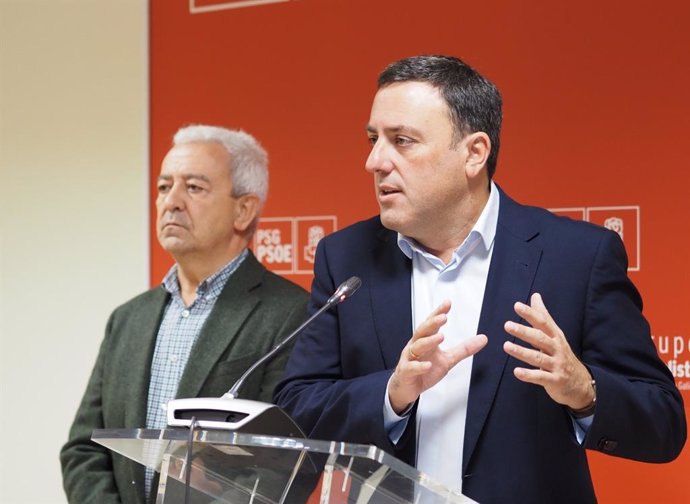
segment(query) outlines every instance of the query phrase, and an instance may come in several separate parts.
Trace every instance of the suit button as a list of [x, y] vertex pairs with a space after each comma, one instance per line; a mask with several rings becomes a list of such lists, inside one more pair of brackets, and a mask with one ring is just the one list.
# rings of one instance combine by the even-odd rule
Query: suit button
[[607, 452], [612, 452], [616, 450], [618, 445], [617, 441], [605, 438], [601, 438], [597, 444], [598, 448], [602, 451]]

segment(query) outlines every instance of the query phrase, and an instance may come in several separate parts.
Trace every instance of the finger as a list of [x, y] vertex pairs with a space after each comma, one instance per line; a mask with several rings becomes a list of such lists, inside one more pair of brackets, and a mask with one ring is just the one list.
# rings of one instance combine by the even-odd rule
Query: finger
[[539, 293], [533, 293], [530, 299], [530, 307], [533, 313], [538, 313], [538, 318], [542, 324], [544, 324], [549, 327], [555, 327], [556, 325], [555, 321], [551, 316], [543, 301], [543, 299]]
[[555, 350], [555, 345], [553, 339], [548, 336], [541, 330], [530, 327], [511, 321], [507, 321], [504, 326], [505, 331], [535, 348], [552, 356]]
[[447, 322], [447, 313], [449, 312], [451, 304], [449, 300], [445, 300], [417, 327], [411, 339], [413, 341], [438, 333], [439, 329]]
[[543, 352], [518, 345], [508, 341], [503, 344], [503, 347], [505, 352], [509, 355], [525, 363], [533, 366], [536, 368], [551, 371], [553, 367], [553, 360], [550, 356]]
[[550, 373], [541, 369], [531, 369], [516, 367], [513, 372], [514, 376], [519, 380], [523, 382], [538, 385], [545, 387], [551, 384], [552, 380], [552, 377]]
[[555, 322], [546, 308], [539, 293], [534, 293], [530, 299], [531, 306], [520, 302], [515, 303], [514, 308], [515, 312], [529, 323], [532, 327], [541, 329], [551, 336], [556, 325]]
[[453, 365], [470, 356], [475, 354], [485, 347], [488, 342], [488, 339], [486, 335], [480, 334], [468, 338], [464, 340], [457, 345], [448, 350], [447, 349], [447, 354], [450, 358]]
[[407, 348], [407, 356], [408, 360], [421, 360], [430, 353], [436, 350], [440, 344], [444, 341], [444, 336], [438, 333], [433, 335], [421, 338], [411, 341]]
[[540, 293], [536, 292], [535, 291], [530, 298], [530, 304], [532, 307], [544, 312], [548, 313], [548, 310], [547, 310]]
[[444, 313], [428, 318], [420, 324], [414, 332], [410, 341], [412, 343], [423, 340], [427, 338], [438, 334], [443, 325], [447, 322], [447, 317]]
[[433, 364], [429, 361], [425, 361], [409, 360], [401, 366], [402, 375], [401, 377], [403, 380], [422, 375], [427, 373], [431, 368]]
[[450, 311], [451, 305], [451, 301], [447, 299], [445, 299], [438, 305], [434, 311], [432, 311], [431, 315], [441, 314], [442, 313], [446, 314]]

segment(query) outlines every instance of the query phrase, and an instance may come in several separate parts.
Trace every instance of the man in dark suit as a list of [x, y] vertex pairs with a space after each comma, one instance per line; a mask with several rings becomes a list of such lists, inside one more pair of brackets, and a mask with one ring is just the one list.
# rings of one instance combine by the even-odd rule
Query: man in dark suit
[[355, 296], [321, 318], [301, 335], [289, 360], [284, 381], [276, 388], [275, 399], [312, 437], [378, 445], [441, 482], [483, 504], [593, 504], [596, 500], [587, 463], [585, 448], [650, 463], [675, 459], [685, 443], [686, 429], [682, 399], [667, 368], [660, 362], [641, 311], [641, 298], [627, 276], [627, 260], [620, 236], [606, 229], [552, 215], [545, 210], [517, 204], [492, 182], [497, 159], [501, 121], [501, 97], [495, 86], [462, 61], [448, 56], [413, 57], [393, 63], [380, 76], [367, 130], [372, 148], [365, 168], [373, 175], [381, 216], [348, 227], [322, 240], [317, 249], [310, 313], [323, 303], [335, 286], [353, 274], [362, 277], [362, 287]]
[[[247, 248], [268, 190], [267, 154], [253, 137], [243, 132], [208, 126], [190, 126], [177, 131], [173, 146], [164, 159], [158, 180], [157, 229], [159, 242], [177, 261], [160, 285], [118, 307], [110, 317], [97, 361], [65, 446], [61, 452], [64, 487], [70, 503], [142, 503], [156, 490], [153, 472], [90, 441], [94, 428], [165, 428], [166, 420], [165, 404], [175, 397], [218, 397], [225, 393], [245, 370], [300, 324], [304, 317], [307, 293], [296, 285], [266, 270]], [[279, 380], [288, 355], [282, 353], [249, 378], [241, 392], [243, 397], [269, 402], [275, 385]]]

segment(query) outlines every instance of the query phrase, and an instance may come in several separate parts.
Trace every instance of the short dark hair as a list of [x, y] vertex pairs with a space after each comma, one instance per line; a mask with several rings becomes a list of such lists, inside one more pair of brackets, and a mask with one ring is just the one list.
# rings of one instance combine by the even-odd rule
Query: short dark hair
[[387, 66], [379, 76], [378, 81], [379, 89], [393, 83], [411, 81], [426, 82], [438, 88], [449, 109], [458, 140], [470, 133], [481, 131], [487, 134], [491, 142], [491, 149], [487, 162], [487, 169], [490, 180], [495, 172], [500, 144], [500, 132], [502, 120], [502, 98], [495, 85], [457, 57], [438, 55], [426, 55], [402, 59]]

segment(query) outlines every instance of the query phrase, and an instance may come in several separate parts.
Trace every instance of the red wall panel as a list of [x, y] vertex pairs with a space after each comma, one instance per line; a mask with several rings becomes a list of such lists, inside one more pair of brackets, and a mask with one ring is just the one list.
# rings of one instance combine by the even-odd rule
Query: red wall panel
[[[241, 1], [151, 0], [151, 188], [174, 131], [181, 125], [200, 122], [242, 128], [256, 136], [270, 152], [271, 190], [257, 243], [268, 266], [309, 287], [309, 239], [377, 213], [372, 181], [363, 168], [368, 150], [365, 130], [378, 72], [390, 61], [414, 54], [445, 53], [462, 57], [497, 84], [504, 95], [504, 127], [496, 181], [517, 199], [602, 224], [611, 217], [620, 221], [631, 260], [631, 276], [645, 298], [645, 310], [661, 355], [676, 372], [677, 383], [690, 403], [690, 323], [685, 315], [690, 303], [690, 235], [687, 191], [689, 160], [686, 137], [690, 132], [689, 3], [683, 0], [661, 0], [652, 4], [586, 0], [575, 3], [497, 0], [471, 3], [454, 0], [299, 0], [251, 5]], [[690, 448], [676, 462], [657, 466], [620, 460], [593, 454], [590, 458], [601, 503], [690, 503]], [[151, 283], [159, 282], [172, 260], [156, 245], [152, 193], [151, 206]]]

